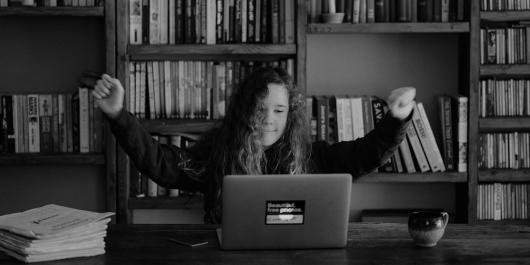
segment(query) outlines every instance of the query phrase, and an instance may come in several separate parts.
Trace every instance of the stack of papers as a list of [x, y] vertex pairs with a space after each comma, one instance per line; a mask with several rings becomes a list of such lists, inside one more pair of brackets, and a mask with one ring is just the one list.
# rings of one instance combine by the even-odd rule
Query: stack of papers
[[106, 234], [107, 226], [113, 213], [100, 213], [85, 211], [52, 204], [33, 209], [23, 212], [0, 216], [0, 250], [17, 259], [24, 262], [36, 262], [63, 259], [77, 257], [85, 257], [99, 255], [105, 253], [105, 245], [104, 238]]

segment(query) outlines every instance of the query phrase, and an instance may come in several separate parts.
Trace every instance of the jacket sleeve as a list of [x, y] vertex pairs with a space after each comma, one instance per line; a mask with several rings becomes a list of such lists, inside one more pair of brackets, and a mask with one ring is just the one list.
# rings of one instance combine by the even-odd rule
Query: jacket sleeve
[[176, 188], [191, 191], [201, 191], [204, 187], [202, 178], [204, 174], [204, 164], [201, 160], [201, 156], [205, 153], [199, 150], [195, 150], [180, 148], [172, 145], [162, 144], [152, 138], [150, 134], [133, 115], [123, 109], [116, 119], [109, 119], [110, 128], [119, 144], [127, 154], [138, 170], [150, 177], [153, 181], [162, 186], [168, 188]]
[[406, 135], [407, 126], [409, 126], [412, 115], [412, 113], [404, 120], [400, 120], [392, 117], [388, 114], [377, 124], [373, 130], [363, 137], [352, 141], [346, 141], [335, 143], [331, 145], [324, 141], [320, 141], [313, 144], [312, 155], [317, 167], [317, 171], [333, 173], [348, 173], [352, 175], [354, 179], [372, 171], [386, 162], [398, 147]]

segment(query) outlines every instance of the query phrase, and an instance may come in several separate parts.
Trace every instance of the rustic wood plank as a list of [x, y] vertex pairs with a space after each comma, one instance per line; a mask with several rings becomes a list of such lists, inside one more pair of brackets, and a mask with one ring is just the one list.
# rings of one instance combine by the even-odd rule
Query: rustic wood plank
[[307, 45], [306, 41], [307, 37], [306, 35], [307, 29], [307, 7], [306, 5], [307, 1], [302, 0], [298, 0], [297, 3], [296, 21], [297, 35], [296, 43], [297, 47], [296, 49], [297, 53], [296, 72], [297, 74], [296, 79], [297, 87], [301, 90], [303, 94], [307, 94], [307, 67], [306, 63], [307, 59]]
[[505, 131], [522, 130], [526, 130], [530, 129], [530, 117], [497, 117], [493, 118], [481, 118], [479, 121], [479, 127], [481, 131]]
[[203, 133], [213, 128], [218, 121], [214, 120], [182, 120], [174, 119], [176, 120], [164, 119], [159, 119], [155, 120], [141, 120], [141, 123], [149, 132], [154, 133], [165, 134], [169, 135], [177, 133]]
[[524, 21], [529, 19], [530, 17], [530, 11], [481, 11], [480, 13], [480, 17], [482, 20], [489, 21], [499, 22], [520, 21]]
[[530, 182], [530, 169], [481, 169], [479, 172], [479, 181], [482, 182]]
[[0, 8], [0, 16], [64, 16], [99, 17], [104, 17], [104, 7], [8, 7], [6, 8]]
[[431, 173], [426, 173], [373, 173], [363, 176], [353, 182], [358, 183], [465, 183], [467, 180], [467, 173], [449, 172], [441, 172]]
[[470, 30], [468, 46], [469, 44], [469, 69], [467, 69], [469, 77], [469, 81], [468, 86], [462, 89], [469, 90], [468, 123], [468, 145], [467, 160], [468, 181], [467, 222], [472, 224], [476, 222], [477, 214], [477, 206], [478, 166], [478, 158], [479, 152], [478, 148], [479, 138], [479, 105], [478, 96], [480, 60], [480, 10], [479, 1], [471, 1], [470, 6]]
[[530, 76], [530, 65], [526, 64], [517, 65], [515, 64], [506, 64], [502, 65], [480, 65], [480, 76], [504, 76], [508, 77], [513, 76]]
[[[530, 260], [530, 227], [510, 224], [476, 225], [448, 224], [442, 238], [434, 248], [419, 248], [414, 245], [406, 224], [372, 223], [351, 223], [349, 227], [347, 247], [338, 249], [253, 250], [239, 251], [231, 251], [221, 250], [218, 244], [215, 229], [219, 226], [209, 225], [111, 225], [106, 240], [106, 254], [94, 257], [71, 259], [64, 261], [54, 261], [46, 263], [51, 265], [60, 264], [99, 264], [103, 265], [126, 264], [220, 264], [232, 265], [243, 264], [327, 264], [341, 265], [346, 264], [497, 264], [528, 264]], [[168, 238], [199, 240], [209, 243], [200, 247], [191, 248], [173, 243]], [[0, 263], [7, 265], [15, 265], [21, 263], [0, 253]]]
[[[125, 89], [129, 89], [128, 80], [128, 64], [129, 62], [126, 56], [128, 39], [129, 27], [128, 23], [129, 15], [129, 1], [125, 0], [118, 0], [116, 4], [117, 5], [116, 18], [117, 23], [116, 32], [117, 61], [116, 74], [118, 79], [125, 85]], [[117, 199], [117, 205], [118, 209], [116, 218], [118, 223], [131, 223], [131, 215], [127, 205], [128, 205], [129, 191], [129, 178], [130, 162], [126, 154], [121, 147], [117, 146], [117, 151]], [[124, 103], [127, 107], [127, 97]]]
[[[109, 123], [105, 120], [104, 132], [105, 146], [104, 148], [106, 156], [106, 187], [107, 195], [106, 199], [107, 211], [113, 212], [117, 212], [117, 177], [116, 173], [117, 168], [116, 161], [116, 140], [110, 129]], [[106, 72], [112, 76], [116, 76], [116, 45], [115, 47], [116, 39], [116, 1], [105, 1], [105, 25], [106, 47]]]
[[90, 153], [86, 154], [74, 153], [51, 153], [47, 154], [43, 153], [20, 153], [18, 154], [0, 154], [0, 165], [46, 165], [50, 164], [57, 165], [80, 164], [95, 165], [105, 165], [105, 154]]
[[203, 60], [207, 59], [214, 60], [264, 60], [275, 60], [283, 58], [289, 58], [296, 55], [296, 45], [292, 44], [220, 44], [214, 45], [192, 44], [181, 44], [177, 45], [128, 45], [128, 55], [130, 60]]
[[351, 24], [347, 23], [337, 24], [308, 24], [308, 34], [334, 34], [341, 33], [339, 34], [350, 33], [465, 33], [470, 31], [469, 23], [465, 22], [453, 22], [449, 23], [367, 23]]

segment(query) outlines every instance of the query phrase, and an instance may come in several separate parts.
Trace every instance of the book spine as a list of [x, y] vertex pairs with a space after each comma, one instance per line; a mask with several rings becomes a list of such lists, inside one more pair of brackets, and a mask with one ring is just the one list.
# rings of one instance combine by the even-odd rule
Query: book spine
[[434, 156], [434, 162], [437, 166], [441, 172], [444, 172], [446, 169], [440, 152], [429, 121], [422, 103], [418, 103], [417, 108], [419, 111], [420, 116], [423, 123], [424, 124], [425, 132], [430, 143], [431, 149], [432, 147], [431, 153], [432, 154], [429, 154]]
[[88, 89], [84, 88], [79, 88], [79, 153], [86, 153], [90, 152], [90, 144], [89, 140], [90, 136], [89, 125], [90, 120], [89, 109], [89, 100]]
[[52, 133], [51, 131], [52, 139], [52, 144], [53, 146], [52, 151], [55, 153], [60, 152], [59, 131], [59, 125], [58, 120], [59, 116], [58, 111], [58, 95], [52, 95]]
[[39, 95], [32, 94], [27, 96], [28, 102], [27, 108], [28, 118], [29, 148], [29, 152], [40, 152], [40, 135], [39, 131], [40, 131], [39, 127], [40, 123], [39, 106]]
[[422, 119], [417, 104], [414, 108], [412, 119], [413, 119], [413, 124], [419, 139], [427, 160], [432, 172], [442, 171], [437, 162], [434, 154], [434, 150], [428, 137], [426, 127]]
[[441, 119], [441, 124], [443, 140], [443, 149], [444, 159], [447, 170], [455, 170], [454, 155], [453, 129], [452, 116], [451, 99], [445, 96], [441, 96], [439, 100]]
[[159, 1], [157, 0], [149, 0], [149, 43], [152, 44], [160, 44], [160, 33], [159, 22], [160, 18], [159, 13]]
[[399, 146], [399, 150], [401, 153], [401, 157], [403, 158], [404, 166], [405, 164], [405, 169], [407, 173], [414, 173], [416, 172], [412, 155], [411, 151], [409, 147], [409, 141], [407, 137], [405, 137]]
[[39, 132], [40, 140], [39, 138], [40, 146], [40, 152], [48, 153], [53, 151], [52, 134], [52, 116], [53, 112], [52, 107], [52, 95], [39, 95], [38, 101], [39, 103]]
[[142, 4], [142, 0], [130, 0], [129, 3], [129, 42], [133, 45], [142, 43], [142, 35], [143, 37], [142, 28], [142, 11], [143, 6]]
[[457, 151], [458, 149], [458, 172], [467, 172], [467, 137], [468, 115], [468, 97], [458, 97], [458, 146]]
[[425, 172], [429, 170], [429, 165], [427, 161], [427, 159], [423, 150], [419, 139], [413, 124], [411, 124], [407, 129], [407, 137], [409, 141], [417, 163], [419, 167], [420, 172]]

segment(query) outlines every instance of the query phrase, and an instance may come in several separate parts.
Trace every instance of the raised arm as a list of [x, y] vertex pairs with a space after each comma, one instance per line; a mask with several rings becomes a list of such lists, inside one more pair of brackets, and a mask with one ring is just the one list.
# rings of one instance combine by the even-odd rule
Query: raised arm
[[388, 100], [389, 111], [381, 121], [377, 124], [373, 130], [363, 137], [352, 141], [346, 141], [337, 143], [330, 145], [325, 142], [318, 142], [313, 145], [313, 159], [320, 170], [325, 172], [350, 173], [355, 178], [359, 177], [370, 172], [383, 164], [392, 155], [406, 135], [406, 130], [409, 123], [414, 105], [415, 89], [411, 87], [404, 87], [393, 90]]
[[115, 136], [120, 145], [128, 155], [139, 171], [147, 175], [157, 183], [168, 188], [176, 188], [190, 190], [202, 190], [201, 178], [204, 173], [204, 166], [200, 158], [203, 153], [199, 150], [190, 151], [186, 149], [178, 148], [172, 145], [161, 144], [152, 138], [150, 134], [133, 115], [123, 109], [124, 94], [124, 89], [119, 80], [104, 74], [101, 79], [97, 81], [93, 92], [97, 105], [108, 118], [111, 130]]

